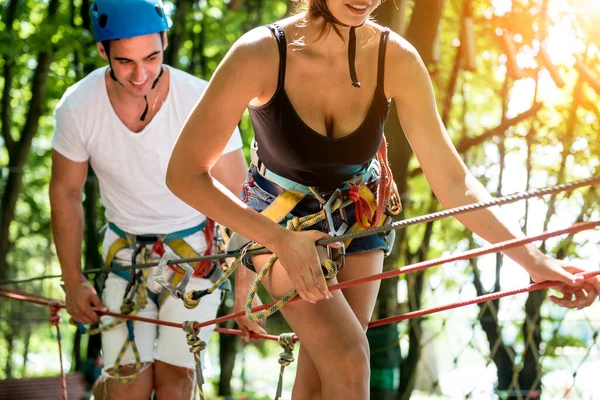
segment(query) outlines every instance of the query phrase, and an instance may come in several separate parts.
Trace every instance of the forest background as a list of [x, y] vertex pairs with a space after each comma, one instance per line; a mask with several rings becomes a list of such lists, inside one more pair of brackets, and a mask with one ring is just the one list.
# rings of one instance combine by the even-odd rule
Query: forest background
[[[373, 18], [404, 36], [416, 47], [429, 68], [442, 119], [467, 166], [495, 197], [600, 175], [600, 23], [600, 1], [591, 0], [385, 0]], [[583, 311], [566, 311], [545, 300], [546, 290], [376, 328], [369, 331], [372, 359], [372, 399], [391, 399], [465, 397], [482, 398], [593, 398], [600, 357], [598, 340], [600, 308], [597, 304]], [[54, 107], [67, 88], [105, 63], [99, 56], [89, 28], [89, 0], [0, 0], [0, 282], [60, 273], [50, 230], [48, 191]], [[164, 2], [173, 25], [164, 62], [207, 80], [235, 40], [247, 31], [295, 12], [296, 3], [285, 0], [175, 0]], [[489, 255], [383, 281], [374, 319], [528, 285], [529, 279], [520, 267], [501, 255]], [[47, 308], [3, 299], [0, 303], [0, 379], [58, 375], [59, 366], [55, 335], [48, 321]], [[210, 345], [209, 378], [211, 395], [263, 399], [273, 397], [279, 368], [276, 343], [245, 344], [234, 336], [215, 335]], [[386, 259], [386, 270], [480, 246], [485, 243], [451, 218], [398, 231], [393, 254]], [[529, 234], [566, 227], [576, 222], [599, 219], [598, 189], [593, 187], [502, 207]], [[440, 210], [393, 112], [386, 127], [392, 169], [404, 203], [403, 219]], [[85, 269], [101, 267], [99, 230], [106, 222], [91, 168], [83, 196], [86, 222], [84, 260]], [[588, 260], [598, 267], [600, 234], [596, 230], [537, 243], [543, 251], [560, 258]], [[70, 372], [79, 370], [89, 353], [100, 344], [65, 323], [63, 327], [64, 358]], [[63, 299], [59, 278], [19, 283], [19, 289]], [[240, 123], [246, 152], [253, 133], [247, 114]], [[268, 331], [276, 334], [289, 329], [278, 315], [269, 320]], [[285, 395], [289, 397], [294, 366], [285, 374]], [[230, 313], [232, 300], [224, 301], [221, 314]]]

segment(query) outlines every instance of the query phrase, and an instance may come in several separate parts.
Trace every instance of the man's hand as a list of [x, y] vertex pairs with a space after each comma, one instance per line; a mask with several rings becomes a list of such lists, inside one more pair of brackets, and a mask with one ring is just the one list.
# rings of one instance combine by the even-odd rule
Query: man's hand
[[94, 307], [98, 308], [102, 311], [108, 311], [99, 298], [95, 289], [87, 281], [83, 280], [81, 281], [68, 284], [65, 284], [67, 311], [70, 314], [74, 321], [84, 324], [91, 324], [98, 321], [99, 317], [97, 313], [91, 308]]
[[[253, 339], [251, 335], [253, 333], [267, 334], [267, 333], [264, 327], [266, 323], [266, 318], [258, 322], [252, 320], [245, 315], [234, 319], [236, 322], [242, 333], [242, 338], [247, 342]], [[245, 301], [249, 290], [246, 290], [245, 296], [238, 292], [236, 292], [234, 304], [234, 312], [244, 311]], [[257, 294], [253, 299], [252, 304], [252, 308], [257, 307], [263, 304]]]
[[[256, 274], [240, 264], [236, 272], [236, 275], [234, 297], [234, 312], [244, 311], [245, 307], [245, 303], [249, 293], [252, 284], [256, 278]], [[258, 322], [252, 320], [245, 315], [234, 319], [242, 332], [242, 337], [247, 343], [252, 339], [251, 333], [257, 333], [266, 334], [264, 327], [266, 323], [266, 319]], [[252, 308], [263, 305], [259, 297], [255, 295], [252, 302]]]

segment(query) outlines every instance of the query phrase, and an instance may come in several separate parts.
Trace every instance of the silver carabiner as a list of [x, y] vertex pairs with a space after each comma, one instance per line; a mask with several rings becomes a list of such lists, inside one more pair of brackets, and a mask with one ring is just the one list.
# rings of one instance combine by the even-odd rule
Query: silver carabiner
[[165, 252], [158, 264], [156, 272], [153, 276], [153, 280], [169, 291], [171, 296], [178, 299], [183, 299], [184, 294], [188, 283], [194, 272], [194, 269], [187, 263], [178, 264], [179, 267], [183, 268], [185, 273], [184, 276], [178, 285], [173, 285], [162, 276], [164, 268], [170, 261], [174, 261], [179, 259], [176, 254], [169, 252]]
[[323, 207], [325, 212], [330, 236], [339, 236], [344, 234], [348, 228], [347, 217], [345, 212], [344, 207], [340, 206], [336, 211], [339, 212], [342, 221], [338, 229], [336, 229], [334, 224], [332, 212], [336, 212], [332, 208], [336, 200], [344, 201], [341, 190], [337, 188], [327, 201]]

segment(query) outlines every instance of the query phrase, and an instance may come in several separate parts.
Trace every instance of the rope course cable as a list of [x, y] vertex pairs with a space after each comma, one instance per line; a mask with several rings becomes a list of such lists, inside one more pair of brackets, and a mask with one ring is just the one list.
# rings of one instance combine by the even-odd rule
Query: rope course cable
[[[362, 284], [376, 280], [389, 278], [403, 274], [419, 271], [449, 262], [468, 259], [519, 246], [531, 242], [565, 234], [571, 234], [591, 229], [600, 226], [600, 221], [591, 221], [574, 225], [567, 228], [547, 232], [534, 236], [506, 241], [489, 246], [467, 251], [454, 255], [418, 263], [397, 269], [331, 286], [329, 290], [335, 290]], [[517, 289], [488, 294], [465, 301], [454, 302], [449, 304], [411, 312], [371, 322], [368, 327], [374, 327], [415, 318], [447, 310], [497, 299], [522, 293], [535, 291], [554, 286], [561, 283], [548, 281], [533, 284]], [[196, 337], [202, 327], [233, 319], [244, 314], [244, 312], [235, 313], [222, 317], [198, 323], [189, 321], [183, 324], [154, 320], [133, 315], [121, 314], [96, 310], [100, 315], [107, 315], [132, 321], [140, 321], [181, 328], [185, 330], [196, 361], [196, 368], [202, 370], [199, 361], [200, 351], [206, 346], [196, 346], [196, 341], [192, 335]], [[67, 307], [63, 302], [53, 300], [41, 295], [31, 294], [19, 289], [13, 289], [0, 286], [0, 297], [9, 298], [51, 307], [52, 315], [57, 315], [59, 309]], [[284, 338], [271, 335], [257, 334], [251, 334], [255, 338], [278, 340], [284, 349], [279, 361], [281, 366], [280, 379], [277, 392], [279, 397], [282, 376], [284, 367], [293, 361], [293, 342], [298, 340], [296, 336], [290, 334]], [[600, 275], [600, 270], [577, 274], [587, 279]], [[217, 328], [216, 332], [241, 335], [240, 331]], [[253, 313], [272, 307], [273, 303], [252, 309]], [[201, 373], [197, 373], [200, 392], [203, 380]], [[53, 316], [52, 322], [56, 324], [60, 336], [58, 329], [58, 319]], [[66, 380], [65, 383], [64, 396], [66, 396]], [[290, 301], [299, 299], [295, 298]]]
[[[600, 227], [600, 221], [589, 221], [576, 224], [566, 228], [549, 231], [533, 236], [510, 240], [448, 256], [425, 261], [377, 274], [332, 285], [329, 289], [333, 291], [418, 271], [451, 262], [470, 259], [561, 235], [571, 234]], [[428, 222], [489, 207], [510, 203], [520, 200], [568, 191], [585, 186], [595, 185], [600, 182], [600, 176], [555, 186], [511, 195], [484, 202], [471, 204], [410, 219], [394, 222], [390, 225], [372, 228], [325, 239], [318, 241], [319, 245], [405, 228], [412, 225]], [[132, 338], [133, 322], [139, 321], [180, 328], [185, 331], [190, 350], [194, 355], [198, 385], [202, 400], [204, 396], [202, 389], [203, 380], [200, 354], [207, 344], [198, 337], [201, 328], [233, 319], [244, 315], [244, 311], [201, 322], [187, 321], [182, 324], [143, 318], [136, 315], [137, 309], [122, 309], [123, 314], [94, 310], [99, 314], [118, 318], [119, 323], [125, 321], [131, 334], [120, 353], [125, 351], [127, 345], [131, 345], [136, 354], [135, 343]], [[368, 327], [375, 327], [412, 319], [448, 310], [548, 288], [562, 283], [547, 281], [532, 284], [522, 288], [486, 294], [467, 300], [405, 313], [371, 322]], [[50, 307], [52, 325], [56, 327], [60, 355], [61, 379], [63, 399], [67, 399], [66, 380], [62, 363], [62, 355], [59, 310], [67, 306], [63, 302], [22, 290], [7, 287], [4, 285], [58, 277], [51, 275], [29, 279], [13, 280], [0, 282], [0, 297], [23, 301]], [[280, 354], [279, 362], [281, 366], [277, 390], [276, 399], [280, 398], [284, 368], [293, 361], [294, 342], [299, 339], [292, 333], [278, 336], [262, 334], [251, 334], [252, 338], [278, 341], [285, 351]], [[175, 260], [169, 260], [168, 264], [196, 262], [237, 257], [247, 254], [266, 254], [270, 251], [263, 247], [258, 248], [254, 245], [235, 252]], [[145, 269], [160, 263], [142, 263], [118, 268], [89, 270], [84, 273], [139, 269], [144, 271], [144, 279], [148, 273]], [[267, 313], [257, 314], [265, 317], [276, 311], [278, 303], [272, 303], [246, 310], [254, 313], [268, 309]], [[218, 328], [214, 330], [220, 333], [242, 335], [240, 331], [230, 329]], [[577, 274], [587, 279], [600, 275], [600, 270]], [[299, 300], [295, 297], [288, 299], [290, 302]], [[136, 376], [129, 376], [124, 378], [133, 380]]]
[[[588, 221], [590, 222], [579, 223], [566, 228], [546, 232], [533, 236], [505, 241], [492, 245], [462, 252], [454, 255], [429, 260], [365, 277], [347, 281], [329, 287], [330, 291], [339, 290], [373, 281], [392, 278], [400, 275], [423, 270], [446, 263], [474, 258], [512, 248], [537, 241], [566, 234], [572, 234], [592, 229], [600, 226], [600, 221]], [[530, 285], [526, 287], [505, 292], [493, 293], [470, 300], [468, 304], [475, 304], [487, 300], [489, 296], [500, 296], [489, 299], [490, 300], [508, 296], [514, 294], [534, 291], [563, 284], [559, 282], [548, 281]], [[93, 308], [100, 315], [105, 315], [137, 321], [153, 323], [182, 329], [183, 325], [179, 323], [160, 321], [136, 316], [103, 311]], [[0, 297], [4, 297], [47, 306], [49, 302], [43, 299], [39, 299], [36, 295], [29, 297], [23, 294], [11, 293], [12, 288], [0, 286]], [[228, 321], [245, 315], [245, 311], [241, 311], [195, 324], [193, 328], [198, 329], [211, 325]], [[276, 302], [272, 302], [251, 309], [252, 313], [271, 308]], [[600, 274], [600, 270], [580, 274], [585, 280]], [[272, 340], [279, 340], [274, 335], [253, 334], [255, 338], [262, 338]], [[456, 308], [455, 303], [445, 306], [441, 306], [440, 311], [447, 309]], [[233, 333], [230, 331], [225, 331], [218, 328], [214, 331], [225, 333]], [[66, 305], [62, 302], [58, 302], [64, 309]], [[289, 302], [298, 301], [298, 296]], [[239, 330], [236, 334], [240, 335]]]
[[[360, 231], [347, 233], [339, 236], [322, 239], [316, 242], [318, 246], [379, 233], [402, 229], [421, 223], [431, 222], [445, 218], [495, 206], [509, 204], [517, 201], [572, 191], [579, 188], [600, 184], [600, 175], [588, 178], [567, 183], [529, 191], [516, 193], [482, 202], [474, 203], [437, 212], [403, 220], [392, 222], [391, 224]], [[173, 260], [169, 260], [167, 264], [191, 263], [209, 260], [221, 260], [241, 256], [242, 250], [238, 251]], [[112, 272], [154, 267], [159, 265], [159, 262], [150, 262], [118, 267], [89, 269], [82, 272], [86, 274], [93, 274], [105, 272]], [[46, 279], [59, 278], [63, 276], [59, 274], [21, 279], [15, 279], [0, 281], [0, 285], [17, 284]], [[245, 250], [247, 255], [267, 254], [271, 251], [263, 247]]]

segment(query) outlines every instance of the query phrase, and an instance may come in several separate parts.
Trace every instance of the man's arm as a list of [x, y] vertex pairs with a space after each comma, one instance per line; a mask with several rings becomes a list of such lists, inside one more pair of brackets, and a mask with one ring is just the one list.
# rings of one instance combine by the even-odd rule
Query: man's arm
[[87, 162], [73, 162], [53, 149], [52, 156], [52, 173], [50, 187], [51, 222], [54, 240], [61, 267], [66, 292], [67, 310], [74, 320], [85, 324], [89, 324], [98, 320], [98, 315], [92, 310], [91, 306], [103, 307], [94, 288], [90, 285], [82, 274], [81, 261], [81, 251], [84, 221], [81, 192], [87, 176]]
[[[238, 149], [222, 155], [212, 169], [211, 174], [229, 190], [237, 196], [240, 196], [242, 185], [246, 178], [248, 166], [244, 157], [242, 150]], [[234, 291], [235, 297], [234, 311], [239, 311], [243, 310], [250, 287], [256, 278], [256, 274], [241, 265], [236, 272], [235, 287]], [[267, 333], [263, 328], [264, 322], [260, 324], [245, 317], [235, 318], [238, 325], [243, 334], [243, 338], [248, 342], [251, 338], [251, 332], [258, 333]], [[253, 307], [263, 305], [259, 297], [255, 296], [253, 300]]]

